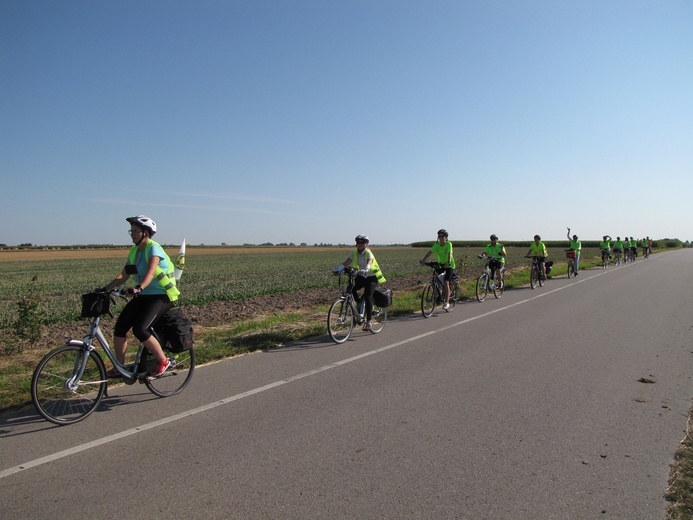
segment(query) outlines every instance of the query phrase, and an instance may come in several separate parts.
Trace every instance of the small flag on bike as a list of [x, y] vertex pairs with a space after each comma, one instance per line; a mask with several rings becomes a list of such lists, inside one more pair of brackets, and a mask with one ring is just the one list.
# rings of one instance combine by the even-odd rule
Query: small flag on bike
[[185, 258], [186, 244], [184, 239], [182, 243], [178, 254], [174, 262], [174, 274], [176, 281], [180, 281], [181, 276], [183, 271], [185, 267]]

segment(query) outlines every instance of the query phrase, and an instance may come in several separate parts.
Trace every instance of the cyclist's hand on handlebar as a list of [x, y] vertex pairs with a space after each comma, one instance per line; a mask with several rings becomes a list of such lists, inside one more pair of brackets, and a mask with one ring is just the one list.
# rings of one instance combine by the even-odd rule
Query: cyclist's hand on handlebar
[[125, 291], [125, 295], [132, 297], [136, 297], [138, 294], [142, 292], [142, 288], [139, 285], [135, 287], [128, 289]]

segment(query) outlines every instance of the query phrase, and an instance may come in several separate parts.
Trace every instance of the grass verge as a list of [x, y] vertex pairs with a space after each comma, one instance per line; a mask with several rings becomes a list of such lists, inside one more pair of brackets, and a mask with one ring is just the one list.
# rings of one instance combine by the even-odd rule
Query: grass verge
[[669, 484], [665, 497], [671, 503], [668, 509], [668, 518], [672, 520], [689, 520], [693, 519], [693, 408], [691, 408], [688, 421], [686, 434], [684, 438], [681, 442], [681, 446], [675, 455], [675, 461], [671, 468]]

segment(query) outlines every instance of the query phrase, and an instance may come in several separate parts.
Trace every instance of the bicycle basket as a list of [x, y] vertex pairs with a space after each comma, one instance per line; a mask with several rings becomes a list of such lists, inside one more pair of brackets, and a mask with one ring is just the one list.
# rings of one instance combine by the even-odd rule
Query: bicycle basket
[[82, 295], [82, 309], [81, 313], [82, 317], [97, 317], [105, 314], [109, 314], [111, 301], [108, 293], [91, 292]]
[[576, 252], [574, 251], [566, 251], [566, 258], [568, 258], [572, 259], [576, 258]]

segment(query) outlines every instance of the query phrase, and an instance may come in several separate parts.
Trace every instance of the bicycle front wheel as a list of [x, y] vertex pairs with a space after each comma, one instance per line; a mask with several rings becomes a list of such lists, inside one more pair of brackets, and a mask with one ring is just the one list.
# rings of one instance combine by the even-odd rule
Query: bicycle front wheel
[[539, 281], [540, 277], [540, 273], [539, 269], [533, 266], [530, 271], [530, 285], [532, 289], [534, 289]]
[[569, 260], [568, 265], [568, 272], [567, 270], [568, 279], [570, 279], [573, 275], [574, 277], [574, 264], [572, 260]]
[[374, 305], [372, 310], [371, 327], [370, 332], [374, 334], [381, 332], [384, 327], [387, 320], [387, 315], [388, 313], [387, 308], [382, 308]]
[[332, 304], [328, 313], [327, 324], [330, 337], [337, 343], [343, 343], [349, 338], [354, 326], [354, 315], [351, 304], [344, 299], [340, 298]]
[[435, 307], [436, 303], [436, 296], [434, 287], [431, 283], [424, 288], [421, 298], [421, 310], [424, 317], [427, 318], [431, 315]]
[[483, 274], [477, 279], [476, 290], [476, 297], [479, 302], [483, 302], [486, 298], [488, 294], [488, 282], [489, 278], [487, 274]]
[[[147, 377], [144, 381], [147, 388], [154, 394], [161, 397], [168, 397], [179, 393], [188, 385], [192, 377], [195, 367], [195, 355], [194, 348], [176, 353], [165, 350], [164, 352], [170, 362], [170, 366], [161, 376], [153, 378]], [[142, 357], [144, 367], [153, 368], [155, 360], [150, 352], [145, 348]]]
[[[107, 385], [105, 368], [103, 362], [96, 352], [91, 351], [85, 359], [82, 346], [64, 345], [53, 350], [44, 357], [34, 371], [31, 384], [31, 392], [33, 404], [41, 416], [54, 424], [65, 425], [81, 421], [94, 411], [102, 399]], [[80, 369], [83, 362], [85, 364], [81, 379], [75, 380], [76, 375]]]

